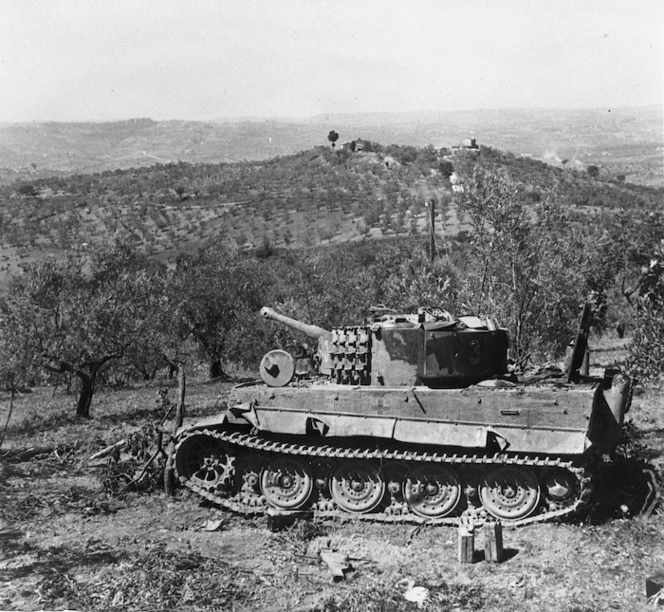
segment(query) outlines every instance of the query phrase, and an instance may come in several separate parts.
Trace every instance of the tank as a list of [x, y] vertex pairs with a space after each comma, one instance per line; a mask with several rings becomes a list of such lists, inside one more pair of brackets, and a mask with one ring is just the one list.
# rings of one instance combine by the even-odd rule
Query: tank
[[328, 330], [292, 319], [263, 307], [262, 316], [287, 326], [315, 341], [315, 349], [295, 355], [280, 349], [267, 352], [260, 365], [260, 379], [234, 387], [225, 412], [181, 429], [176, 440], [175, 466], [178, 479], [184, 485], [215, 504], [247, 515], [267, 512], [300, 513], [321, 517], [350, 515], [376, 521], [455, 524], [462, 513], [518, 525], [572, 515], [590, 503], [592, 475], [605, 457], [616, 449], [631, 400], [632, 380], [618, 370], [606, 369], [600, 377], [587, 375], [587, 340], [593, 309], [586, 303], [567, 371], [543, 371], [526, 379], [517, 378], [508, 368], [508, 335], [493, 319], [474, 316], [454, 317], [441, 309], [420, 309], [416, 314], [399, 314], [382, 307], [374, 308], [365, 323]]

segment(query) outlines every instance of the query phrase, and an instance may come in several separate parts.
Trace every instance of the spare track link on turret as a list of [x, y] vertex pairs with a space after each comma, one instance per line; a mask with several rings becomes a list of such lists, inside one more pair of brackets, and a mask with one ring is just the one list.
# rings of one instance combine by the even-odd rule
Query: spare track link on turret
[[[262, 515], [271, 508], [281, 511], [304, 510], [316, 517], [352, 517], [377, 522], [458, 525], [460, 509], [473, 515], [478, 522], [492, 514], [512, 527], [570, 517], [588, 505], [591, 497], [591, 479], [585, 469], [561, 458], [519, 456], [504, 454], [489, 455], [407, 451], [396, 449], [302, 444], [264, 438], [257, 434], [208, 429], [192, 429], [181, 434], [176, 443], [175, 460], [177, 478], [181, 484], [215, 505], [246, 516]], [[436, 485], [422, 498], [423, 485], [414, 484], [412, 475], [423, 471], [456, 478], [452, 469], [476, 468], [479, 480], [487, 484], [487, 474], [504, 472], [497, 492], [488, 487], [483, 500], [476, 499], [476, 505], [464, 503], [461, 482], [458, 478], [450, 491], [459, 491], [441, 496]], [[537, 483], [545, 473], [559, 474], [563, 484], [550, 477], [549, 493], [555, 498], [557, 489], [560, 502], [549, 499], [548, 508], [540, 502], [540, 491], [513, 491], [505, 476], [511, 471]], [[385, 467], [402, 482], [397, 486], [387, 478], [383, 479], [381, 488], [370, 490], [372, 477]], [[345, 466], [346, 472], [360, 475], [350, 482], [333, 478]], [[528, 510], [513, 509], [512, 500]], [[188, 466], [193, 461], [195, 465], [196, 478]], [[493, 506], [494, 512], [487, 511], [482, 502]], [[442, 506], [435, 506], [440, 495]], [[215, 448], [224, 450], [215, 454]]]

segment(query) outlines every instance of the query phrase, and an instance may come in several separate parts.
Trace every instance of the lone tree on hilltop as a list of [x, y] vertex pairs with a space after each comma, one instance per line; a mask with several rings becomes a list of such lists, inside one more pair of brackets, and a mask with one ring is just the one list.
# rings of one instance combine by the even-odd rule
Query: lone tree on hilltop
[[334, 148], [335, 144], [339, 137], [339, 135], [336, 131], [332, 130], [331, 130], [328, 135], [328, 139], [331, 143], [331, 147]]

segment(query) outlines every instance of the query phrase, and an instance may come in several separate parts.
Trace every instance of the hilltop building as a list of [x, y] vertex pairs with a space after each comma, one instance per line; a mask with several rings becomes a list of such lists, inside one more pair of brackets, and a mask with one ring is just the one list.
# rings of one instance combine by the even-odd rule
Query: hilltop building
[[373, 150], [371, 142], [366, 140], [360, 139], [359, 138], [348, 142], [344, 142], [342, 145], [342, 150], [349, 150], [353, 152], [365, 151], [369, 152]]
[[477, 143], [475, 138], [466, 138], [461, 141], [460, 145], [452, 146], [452, 153], [456, 154], [461, 151], [475, 152], [479, 154], [479, 146]]

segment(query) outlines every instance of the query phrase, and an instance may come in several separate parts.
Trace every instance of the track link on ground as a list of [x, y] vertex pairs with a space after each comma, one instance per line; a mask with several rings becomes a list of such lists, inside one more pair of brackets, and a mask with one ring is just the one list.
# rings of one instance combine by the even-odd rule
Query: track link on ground
[[[566, 500], [565, 504], [550, 504], [548, 508], [540, 504], [537, 513], [517, 520], [501, 519], [508, 526], [520, 526], [570, 517], [589, 504], [591, 496], [591, 479], [585, 469], [559, 457], [518, 456], [500, 453], [494, 455], [449, 453], [379, 448], [338, 446], [329, 444], [313, 445], [270, 439], [257, 434], [215, 429], [192, 429], [181, 434], [176, 443], [176, 475], [181, 484], [215, 505], [246, 516], [257, 516], [265, 514], [271, 507], [261, 493], [249, 494], [245, 491], [219, 487], [218, 483], [208, 486], [195, 479], [190, 478], [178, 468], [178, 453], [183, 453], [183, 445], [194, 436], [203, 436], [234, 450], [236, 455], [250, 451], [264, 459], [269, 458], [302, 457], [312, 461], [363, 460], [377, 462], [381, 465], [389, 463], [402, 462], [409, 465], [418, 464], [431, 464], [462, 468], [478, 468], [482, 470], [498, 466], [516, 466], [537, 470], [556, 469], [565, 471], [574, 476], [576, 492], [573, 499]], [[383, 505], [382, 509], [366, 513], [352, 514], [339, 509], [338, 504], [329, 499], [315, 499], [305, 507], [297, 509], [322, 518], [349, 517], [376, 522], [444, 525], [458, 525], [459, 515], [446, 516], [439, 518], [426, 518], [413, 513], [406, 502], [400, 501], [390, 492], [391, 501]], [[484, 508], [469, 506], [464, 512], [473, 514], [476, 520], [482, 520], [488, 516]]]

